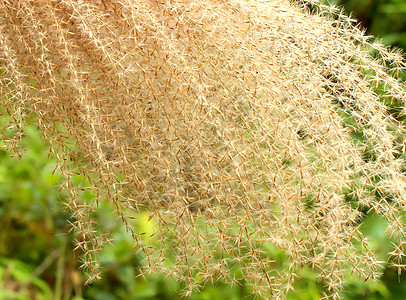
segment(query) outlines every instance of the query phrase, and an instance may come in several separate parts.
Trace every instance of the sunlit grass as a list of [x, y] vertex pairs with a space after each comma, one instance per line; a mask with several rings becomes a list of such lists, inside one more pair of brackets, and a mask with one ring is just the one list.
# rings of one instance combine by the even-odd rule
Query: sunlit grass
[[[77, 235], [77, 247], [84, 252], [83, 266], [89, 273], [89, 281], [99, 279], [98, 254], [109, 240], [95, 220], [98, 204], [106, 199], [112, 204], [119, 220], [133, 239], [135, 249], [143, 258], [144, 272], [158, 271], [184, 282], [186, 296], [206, 283], [223, 280], [232, 286], [246, 281], [257, 295], [283, 297], [291, 291], [302, 267], [314, 268], [328, 295], [338, 298], [350, 270], [367, 280], [378, 277], [383, 267], [358, 226], [367, 213], [375, 213], [388, 220], [388, 232], [397, 247], [389, 253], [396, 268], [403, 269], [405, 182], [404, 169], [405, 131], [402, 123], [403, 109], [391, 115], [391, 108], [380, 98], [393, 99], [402, 106], [406, 95], [403, 83], [391, 75], [406, 68], [402, 56], [373, 41], [338, 9], [312, 1], [202, 1], [41, 1], [5, 1], [0, 4], [0, 55], [3, 73], [0, 79], [2, 100], [10, 123], [4, 133], [4, 146], [18, 154], [25, 148], [18, 143], [24, 135], [24, 126], [36, 117], [65, 181], [64, 186], [70, 195], [69, 203]], [[287, 258], [283, 264], [268, 250], [278, 248]]]

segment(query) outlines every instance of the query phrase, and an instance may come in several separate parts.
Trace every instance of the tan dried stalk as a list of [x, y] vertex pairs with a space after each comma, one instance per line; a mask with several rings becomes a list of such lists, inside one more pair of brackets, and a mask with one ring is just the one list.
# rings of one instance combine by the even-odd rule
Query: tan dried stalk
[[[12, 124], [4, 130], [3, 138], [9, 148], [21, 153], [18, 142], [24, 135], [23, 128], [35, 115], [71, 193], [70, 207], [76, 220], [79, 246], [85, 253], [84, 265], [93, 280], [99, 277], [96, 255], [105, 242], [91, 218], [99, 200], [107, 198], [115, 205], [116, 212], [134, 239], [135, 247], [145, 258], [145, 272], [159, 271], [183, 280], [190, 291], [209, 281], [225, 280], [231, 284], [250, 283], [259, 296], [282, 298], [292, 287], [297, 269], [307, 264], [318, 271], [331, 296], [338, 298], [344, 282], [344, 271], [351, 269], [366, 279], [380, 274], [381, 266], [358, 227], [365, 213], [377, 213], [389, 220], [388, 232], [397, 243], [390, 257], [400, 271], [403, 267], [405, 225], [402, 216], [405, 208], [406, 188], [404, 171], [405, 129], [389, 112], [382, 98], [403, 103], [406, 88], [390, 74], [403, 70], [405, 63], [400, 54], [374, 42], [339, 10], [313, 0], [293, 4], [286, 0], [253, 1], [249, 0], [153, 0], [147, 1], [125, 0], [78, 1], [68, 0], [1, 0], [0, 5], [0, 29], [1, 91], [4, 114], [11, 116]], [[70, 179], [75, 172], [86, 176], [96, 196], [92, 203], [83, 203], [79, 188]], [[151, 236], [141, 233], [136, 225], [139, 212], [149, 213], [156, 230]], [[280, 265], [270, 250], [274, 246], [289, 255], [289, 265]]]

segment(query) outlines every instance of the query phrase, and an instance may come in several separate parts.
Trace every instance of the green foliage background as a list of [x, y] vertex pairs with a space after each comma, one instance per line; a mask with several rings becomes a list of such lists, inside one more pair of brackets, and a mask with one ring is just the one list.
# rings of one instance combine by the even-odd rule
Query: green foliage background
[[406, 1], [402, 0], [334, 0], [329, 2], [344, 6], [345, 10], [351, 13], [354, 17], [360, 21], [364, 28], [367, 28], [368, 32], [376, 36], [381, 37], [386, 45], [392, 45], [406, 49]]
[[[0, 300], [17, 299], [101, 299], [105, 300], [126, 299], [179, 299], [182, 292], [182, 284], [170, 278], [164, 278], [158, 274], [152, 274], [146, 279], [136, 276], [140, 258], [135, 255], [132, 246], [132, 239], [121, 227], [112, 207], [107, 203], [101, 203], [97, 216], [99, 226], [111, 232], [115, 242], [105, 247], [100, 255], [104, 278], [100, 282], [87, 286], [83, 285], [86, 277], [78, 268], [80, 264], [79, 255], [73, 247], [73, 235], [69, 234], [69, 214], [64, 210], [67, 197], [63, 189], [59, 190], [60, 175], [54, 172], [55, 160], [47, 155], [47, 146], [43, 143], [40, 131], [32, 125], [26, 128], [23, 148], [28, 149], [21, 159], [10, 157], [8, 153], [0, 149]], [[333, 2], [345, 6], [346, 11], [353, 11], [353, 15], [360, 20], [370, 33], [382, 37], [385, 44], [390, 44], [406, 49], [406, 0], [348, 0]], [[403, 299], [406, 292], [406, 281], [404, 273], [399, 276], [396, 269], [386, 268], [382, 277], [374, 281], [365, 282], [353, 279], [342, 293], [343, 299]], [[237, 286], [231, 287], [220, 283], [206, 287], [201, 291], [195, 293], [187, 299], [224, 299], [225, 295], [229, 299], [252, 299], [248, 286]], [[386, 223], [372, 215], [366, 218], [362, 225], [362, 230], [370, 236], [377, 253], [381, 253], [381, 260], [385, 261], [387, 252], [391, 250], [391, 244], [385, 234]], [[313, 272], [305, 267], [301, 272], [301, 279], [296, 282], [296, 292], [288, 295], [288, 299], [320, 299], [323, 291]], [[147, 232], [150, 225], [147, 217], [140, 216], [139, 226]], [[0, 120], [0, 128], [7, 128], [8, 119], [4, 118]], [[87, 185], [79, 176], [75, 179], [78, 185]], [[283, 262], [284, 258], [283, 253], [273, 253]], [[91, 199], [92, 195], [85, 191], [82, 196]]]

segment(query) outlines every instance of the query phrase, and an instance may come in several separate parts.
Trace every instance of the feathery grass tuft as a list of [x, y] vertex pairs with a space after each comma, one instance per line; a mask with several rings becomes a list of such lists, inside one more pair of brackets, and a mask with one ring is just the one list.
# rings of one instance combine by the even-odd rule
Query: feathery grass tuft
[[[390, 260], [400, 270], [404, 268], [406, 184], [404, 162], [406, 145], [403, 108], [391, 114], [391, 102], [402, 106], [406, 95], [405, 85], [394, 76], [405, 68], [405, 61], [399, 51], [387, 49], [366, 35], [353, 20], [334, 7], [326, 6], [317, 1], [187, 0], [103, 0], [99, 1], [67, 0], [2, 0], [0, 4], [0, 89], [4, 115], [11, 117], [11, 126], [2, 129], [5, 145], [18, 154], [25, 124], [37, 120], [66, 180], [66, 187], [72, 196], [69, 206], [76, 220], [72, 227], [78, 232], [77, 245], [85, 252], [83, 266], [89, 273], [89, 281], [99, 278], [97, 254], [109, 237], [100, 232], [92, 218], [99, 200], [107, 198], [114, 204], [118, 216], [134, 239], [135, 248], [145, 259], [145, 272], [159, 271], [186, 282], [187, 293], [209, 281], [224, 280], [231, 284], [249, 283], [258, 295], [281, 298], [291, 289], [298, 269], [305, 265], [317, 269], [329, 295], [338, 299], [348, 269], [368, 280], [379, 276], [382, 267], [358, 227], [365, 214], [375, 213], [389, 220], [388, 232], [395, 244]], [[74, 171], [88, 178], [89, 187], [77, 187], [71, 179]], [[136, 221], [145, 213], [149, 214], [150, 232], [141, 232]], [[94, 202], [84, 203], [79, 194], [86, 189], [94, 190]], [[288, 264], [281, 264], [271, 249], [281, 249], [289, 258]]]

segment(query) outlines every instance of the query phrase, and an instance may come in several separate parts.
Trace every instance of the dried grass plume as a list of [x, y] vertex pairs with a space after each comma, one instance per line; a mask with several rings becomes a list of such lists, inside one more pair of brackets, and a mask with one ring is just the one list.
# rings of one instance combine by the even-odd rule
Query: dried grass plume
[[[209, 281], [224, 280], [230, 284], [249, 283], [259, 296], [283, 298], [292, 287], [298, 269], [305, 265], [316, 269], [330, 296], [339, 297], [347, 269], [372, 280], [381, 270], [381, 265], [359, 229], [360, 220], [367, 214], [375, 213], [389, 220], [388, 233], [395, 243], [390, 261], [401, 270], [404, 266], [406, 180], [404, 172], [405, 130], [402, 119], [405, 88], [394, 76], [405, 68], [405, 61], [397, 51], [391, 51], [371, 39], [338, 9], [314, 1], [262, 0], [184, 0], [94, 0], [1, 0], [0, 5], [0, 91], [4, 117], [10, 118], [10, 126], [2, 129], [4, 146], [21, 155], [20, 141], [26, 124], [37, 120], [66, 180], [65, 184], [71, 195], [69, 206], [75, 218], [79, 245], [85, 254], [83, 263], [92, 280], [98, 278], [97, 252], [104, 246], [105, 238], [91, 219], [100, 199], [108, 199], [134, 240], [135, 248], [145, 259], [145, 272], [159, 271], [182, 280], [188, 288], [187, 293]], [[71, 179], [73, 173], [85, 175], [96, 197], [87, 204], [80, 196], [82, 187], [75, 186]], [[141, 212], [149, 214], [154, 230], [144, 235], [136, 225]], [[289, 263], [281, 265], [271, 252], [274, 247], [289, 256]]]

